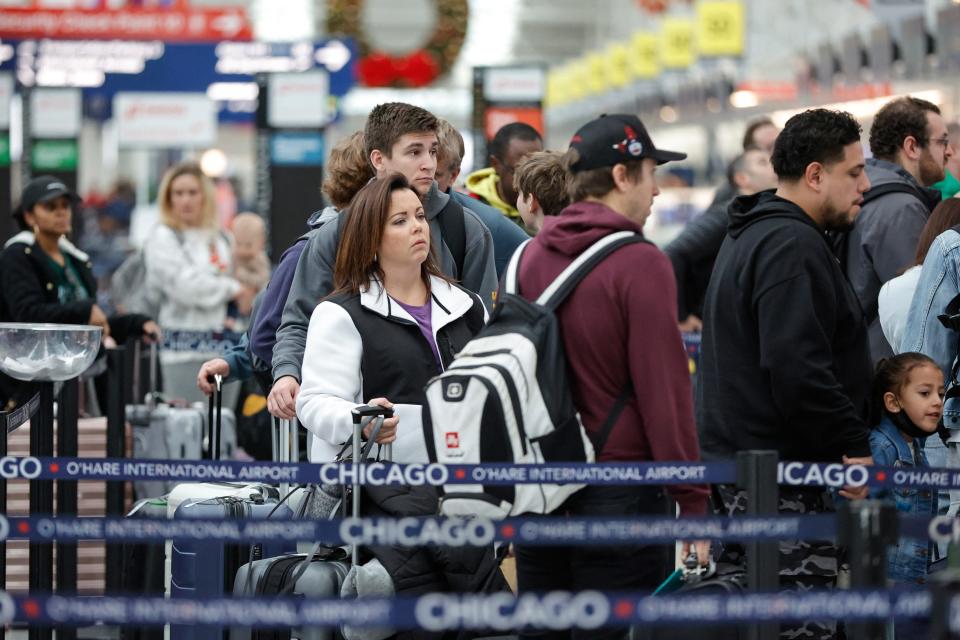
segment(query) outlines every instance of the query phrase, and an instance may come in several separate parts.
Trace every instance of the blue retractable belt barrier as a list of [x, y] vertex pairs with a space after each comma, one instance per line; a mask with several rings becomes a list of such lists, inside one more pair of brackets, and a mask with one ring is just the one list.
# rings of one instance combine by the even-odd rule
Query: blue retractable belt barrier
[[[330, 520], [299, 520], [279, 519], [257, 520], [178, 520], [102, 517], [0, 517], [0, 539], [25, 539], [37, 542], [98, 539], [110, 542], [148, 542], [175, 539], [238, 543], [269, 539], [293, 542], [318, 541], [331, 545], [464, 546], [484, 547], [498, 541], [537, 546], [645, 544], [672, 543], [678, 540], [702, 539], [740, 541], [817, 540], [834, 539], [837, 533], [836, 518], [831, 514], [807, 514], [798, 516], [673, 518], [665, 517], [604, 518], [578, 517], [514, 518], [497, 521], [481, 518], [353, 518]], [[903, 515], [900, 519], [900, 536], [946, 542], [960, 541], [960, 520], [949, 516], [928, 517]]]
[[[361, 485], [406, 486], [461, 484], [510, 485], [537, 483], [578, 483], [594, 485], [666, 485], [735, 483], [736, 475], [734, 462], [712, 462], [698, 463], [660, 462], [442, 465], [437, 463], [397, 464], [374, 462], [354, 466], [350, 463], [282, 463], [246, 461], [170, 460], [4, 457], [0, 461], [0, 478], [138, 481], [142, 480], [267, 482], [353, 484], [355, 477]], [[906, 487], [947, 489], [960, 487], [960, 469], [908, 469], [822, 463], [780, 462], [778, 468], [778, 483], [787, 486], [825, 487], [839, 489], [845, 486]]]
[[542, 594], [428, 594], [415, 598], [364, 598], [359, 600], [262, 598], [174, 599], [134, 597], [106, 597], [14, 596], [0, 591], [0, 622], [17, 622], [80, 625], [97, 623], [141, 626], [158, 624], [296, 627], [326, 627], [346, 624], [356, 627], [420, 628], [435, 631], [466, 628], [507, 631], [525, 627], [552, 629], [586, 629], [633, 624], [726, 623], [827, 619], [866, 620], [928, 616], [931, 599], [926, 591], [879, 590], [875, 591], [823, 591], [767, 594], [660, 596], [633, 593], [569, 592], [550, 592]]

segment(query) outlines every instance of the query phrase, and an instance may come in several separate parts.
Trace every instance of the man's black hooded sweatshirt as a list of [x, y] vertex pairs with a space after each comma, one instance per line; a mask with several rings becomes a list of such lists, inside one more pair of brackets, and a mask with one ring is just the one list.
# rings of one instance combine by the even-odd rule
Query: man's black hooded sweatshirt
[[730, 204], [728, 233], [717, 258], [705, 299], [698, 413], [701, 447], [705, 458], [729, 459], [742, 449], [776, 449], [783, 460], [840, 461], [842, 456], [869, 456], [867, 409], [872, 375], [866, 326], [856, 295], [843, 274], [821, 228], [795, 204], [769, 191], [736, 199]]

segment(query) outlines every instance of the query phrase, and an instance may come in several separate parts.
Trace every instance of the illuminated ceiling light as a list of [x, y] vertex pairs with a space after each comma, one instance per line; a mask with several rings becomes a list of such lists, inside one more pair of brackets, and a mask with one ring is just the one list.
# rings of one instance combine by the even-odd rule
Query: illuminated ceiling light
[[228, 161], [224, 152], [215, 148], [204, 152], [201, 156], [200, 162], [201, 168], [205, 174], [213, 178], [218, 178], [223, 176], [226, 172]]
[[759, 106], [759, 98], [755, 92], [747, 90], [738, 90], [731, 93], [729, 100], [731, 105], [735, 108], [749, 108]]
[[248, 101], [257, 99], [259, 92], [259, 88], [256, 82], [218, 82], [209, 85], [206, 92], [210, 99], [216, 101]]
[[677, 111], [673, 106], [665, 105], [660, 109], [659, 114], [660, 118], [666, 123], [673, 123], [677, 121], [679, 116]]

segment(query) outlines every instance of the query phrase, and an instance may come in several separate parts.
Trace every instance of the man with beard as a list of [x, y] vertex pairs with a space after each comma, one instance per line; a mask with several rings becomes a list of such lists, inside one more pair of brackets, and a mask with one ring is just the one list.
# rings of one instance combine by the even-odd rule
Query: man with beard
[[873, 158], [867, 160], [866, 172], [872, 186], [854, 226], [839, 257], [864, 310], [869, 327], [871, 354], [874, 361], [894, 354], [883, 335], [878, 318], [878, 297], [881, 286], [913, 264], [920, 234], [931, 212], [941, 198], [937, 190], [928, 188], [944, 179], [946, 164], [953, 154], [946, 123], [937, 106], [927, 101], [911, 97], [902, 97], [888, 102], [876, 115], [871, 128], [869, 142]]
[[[780, 460], [872, 464], [866, 421], [871, 373], [866, 326], [859, 303], [834, 257], [824, 231], [850, 229], [870, 184], [860, 143], [860, 126], [849, 113], [814, 108], [790, 119], [776, 141], [771, 162], [779, 180], [777, 189], [735, 199], [729, 209], [729, 230], [718, 255], [704, 304], [698, 419], [703, 458], [731, 460], [739, 450], [777, 450]], [[780, 588], [793, 591], [835, 586], [839, 551], [830, 541], [793, 540], [780, 543]], [[785, 487], [780, 487], [779, 510], [788, 514], [833, 512], [831, 493], [821, 488]], [[835, 622], [805, 622], [784, 626], [781, 638], [832, 638], [836, 634]], [[715, 506], [722, 515], [743, 514], [746, 494], [729, 485], [715, 486]], [[718, 568], [723, 574], [742, 575], [745, 560], [742, 545], [724, 544]], [[845, 487], [840, 494], [853, 500], [866, 497], [866, 487]]]

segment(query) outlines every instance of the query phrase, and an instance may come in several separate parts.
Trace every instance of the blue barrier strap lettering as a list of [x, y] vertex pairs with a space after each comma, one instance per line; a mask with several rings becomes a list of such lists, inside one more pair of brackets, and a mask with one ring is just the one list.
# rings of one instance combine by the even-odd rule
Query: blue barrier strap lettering
[[329, 627], [344, 624], [357, 627], [387, 627], [436, 631], [459, 629], [486, 629], [510, 631], [522, 628], [557, 629], [588, 629], [635, 624], [722, 623], [825, 619], [866, 620], [929, 616], [930, 602], [927, 591], [833, 591], [779, 594], [656, 596], [635, 593], [609, 594], [594, 591], [535, 594], [428, 594], [415, 598], [341, 600], [337, 599], [236, 598], [175, 598], [15, 596], [0, 591], [0, 622], [82, 625], [97, 623], [139, 626], [164, 624], [260, 627]]
[[95, 539], [111, 542], [143, 542], [175, 539], [239, 543], [267, 540], [320, 541], [327, 544], [420, 546], [425, 545], [485, 547], [497, 541], [539, 546], [577, 545], [603, 545], [633, 543], [671, 543], [681, 539], [748, 540], [829, 539], [836, 535], [833, 516], [812, 514], [803, 516], [712, 518], [674, 518], [664, 517], [614, 518], [519, 518], [496, 521], [480, 518], [349, 518], [341, 520], [237, 519], [165, 519], [98, 517], [69, 518], [57, 517], [0, 517], [0, 539], [25, 539], [33, 541], [71, 541]]
[[[731, 462], [680, 463], [662, 462], [507, 464], [446, 465], [435, 463], [396, 464], [371, 462], [355, 466], [349, 463], [281, 463], [250, 461], [169, 460], [8, 457], [0, 458], [0, 478], [100, 480], [134, 481], [159, 480], [192, 482], [205, 481], [315, 483], [348, 485], [357, 480], [362, 485], [392, 486], [495, 485], [505, 486], [525, 484], [650, 485], [731, 484], [735, 482], [735, 464]], [[778, 468], [778, 483], [783, 486], [803, 486], [839, 489], [846, 486], [864, 486], [889, 488], [906, 487], [942, 489], [960, 488], [960, 470], [889, 468], [833, 463], [781, 462]]]

